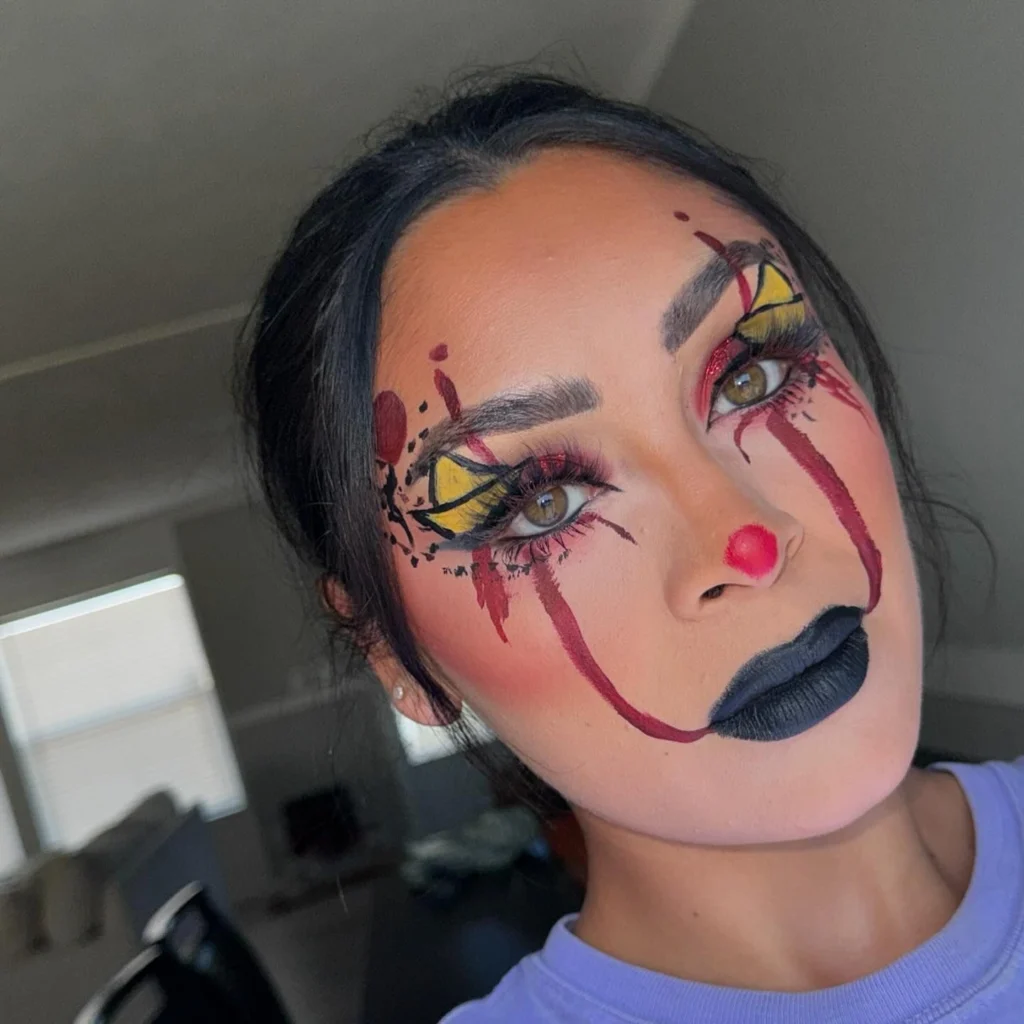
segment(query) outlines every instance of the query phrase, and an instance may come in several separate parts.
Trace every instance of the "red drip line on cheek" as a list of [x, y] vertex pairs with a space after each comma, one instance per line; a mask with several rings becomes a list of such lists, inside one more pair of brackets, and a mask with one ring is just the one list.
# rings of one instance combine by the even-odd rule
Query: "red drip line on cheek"
[[695, 231], [695, 236], [719, 255], [727, 264], [735, 276], [740, 293], [744, 314], [749, 313], [752, 303], [752, 294], [750, 286], [741, 269], [729, 254], [725, 245], [717, 238], [703, 231]]
[[769, 432], [777, 439], [827, 498], [841, 524], [849, 535], [860, 557], [869, 581], [869, 596], [866, 612], [873, 611], [880, 597], [882, 574], [882, 557], [854, 500], [845, 484], [829, 461], [814, 446], [809, 437], [798, 429], [777, 409], [769, 407], [754, 410], [742, 418], [734, 434], [734, 440], [739, 448], [743, 431], [757, 416], [764, 415]]
[[695, 741], [710, 733], [710, 727], [697, 730], [684, 730], [678, 729], [632, 706], [618, 691], [597, 663], [587, 645], [575, 616], [560, 590], [547, 560], [534, 563], [531, 575], [541, 603], [553, 624], [563, 647], [576, 669], [586, 678], [605, 701], [624, 719], [644, 734], [656, 739], [687, 743]]
[[862, 516], [845, 484], [829, 461], [816, 449], [808, 437], [789, 422], [787, 418], [773, 408], [769, 413], [766, 424], [769, 430], [812, 479], [829, 501], [839, 520], [851, 538], [860, 556], [869, 580], [869, 598], [866, 612], [872, 611], [880, 597], [882, 570], [881, 554], [872, 539]]
[[862, 404], [853, 393], [851, 384], [840, 376], [828, 361], [818, 359], [813, 359], [811, 370], [814, 379], [829, 395], [851, 408], [856, 409], [870, 426], [869, 420]]
[[508, 639], [504, 631], [503, 624], [509, 614], [508, 595], [502, 578], [495, 564], [491, 549], [487, 545], [475, 550], [472, 555], [471, 572], [478, 603], [481, 608], [486, 607], [497, 634], [503, 642], [508, 643]]

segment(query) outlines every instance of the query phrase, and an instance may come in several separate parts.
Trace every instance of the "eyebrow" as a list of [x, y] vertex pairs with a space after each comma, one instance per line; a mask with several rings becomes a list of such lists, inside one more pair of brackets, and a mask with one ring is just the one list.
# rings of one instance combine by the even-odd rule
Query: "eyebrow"
[[692, 279], [679, 290], [662, 317], [662, 336], [664, 346], [669, 353], [674, 353], [696, 330], [712, 310], [736, 275], [746, 267], [757, 264], [768, 258], [768, 253], [762, 244], [741, 240], [728, 243], [720, 253], [716, 253]]
[[472, 437], [518, 432], [596, 409], [601, 403], [600, 392], [589, 379], [582, 377], [554, 378], [532, 386], [507, 390], [494, 395], [475, 406], [464, 408], [458, 418], [449, 418], [431, 429], [409, 471], [412, 481], [426, 475], [431, 462], [442, 452], [461, 447]]

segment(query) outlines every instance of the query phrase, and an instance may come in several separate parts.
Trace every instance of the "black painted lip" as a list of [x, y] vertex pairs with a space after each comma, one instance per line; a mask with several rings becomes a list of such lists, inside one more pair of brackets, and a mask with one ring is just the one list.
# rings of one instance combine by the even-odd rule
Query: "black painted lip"
[[720, 723], [736, 714], [771, 690], [789, 683], [812, 667], [824, 661], [841, 647], [861, 625], [864, 610], [849, 606], [832, 606], [823, 611], [792, 640], [756, 655], [742, 666], [712, 709], [709, 718], [711, 726]]

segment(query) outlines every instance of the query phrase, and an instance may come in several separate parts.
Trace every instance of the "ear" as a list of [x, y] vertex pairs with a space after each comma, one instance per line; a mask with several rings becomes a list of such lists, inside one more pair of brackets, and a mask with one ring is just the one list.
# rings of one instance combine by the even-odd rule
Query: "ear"
[[[459, 715], [447, 720], [435, 710], [423, 689], [412, 678], [385, 643], [381, 642], [373, 646], [367, 653], [367, 661], [384, 688], [393, 706], [407, 718], [424, 726], [437, 727], [451, 724]], [[351, 615], [352, 602], [339, 580], [325, 575], [319, 582], [320, 596], [326, 610], [333, 612], [343, 619]], [[449, 696], [461, 711], [461, 700], [449, 692]]]

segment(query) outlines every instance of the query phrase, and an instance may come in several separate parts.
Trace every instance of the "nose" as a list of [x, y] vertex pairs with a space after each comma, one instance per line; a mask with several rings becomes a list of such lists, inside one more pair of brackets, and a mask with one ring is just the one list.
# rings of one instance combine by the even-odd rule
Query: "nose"
[[686, 508], [684, 531], [670, 564], [669, 576], [666, 582], [666, 597], [674, 615], [679, 619], [694, 620], [715, 612], [736, 588], [767, 588], [774, 585], [802, 544], [803, 528], [797, 520], [780, 509], [760, 503], [722, 479], [717, 501], [709, 502], [707, 493], [699, 508]]

